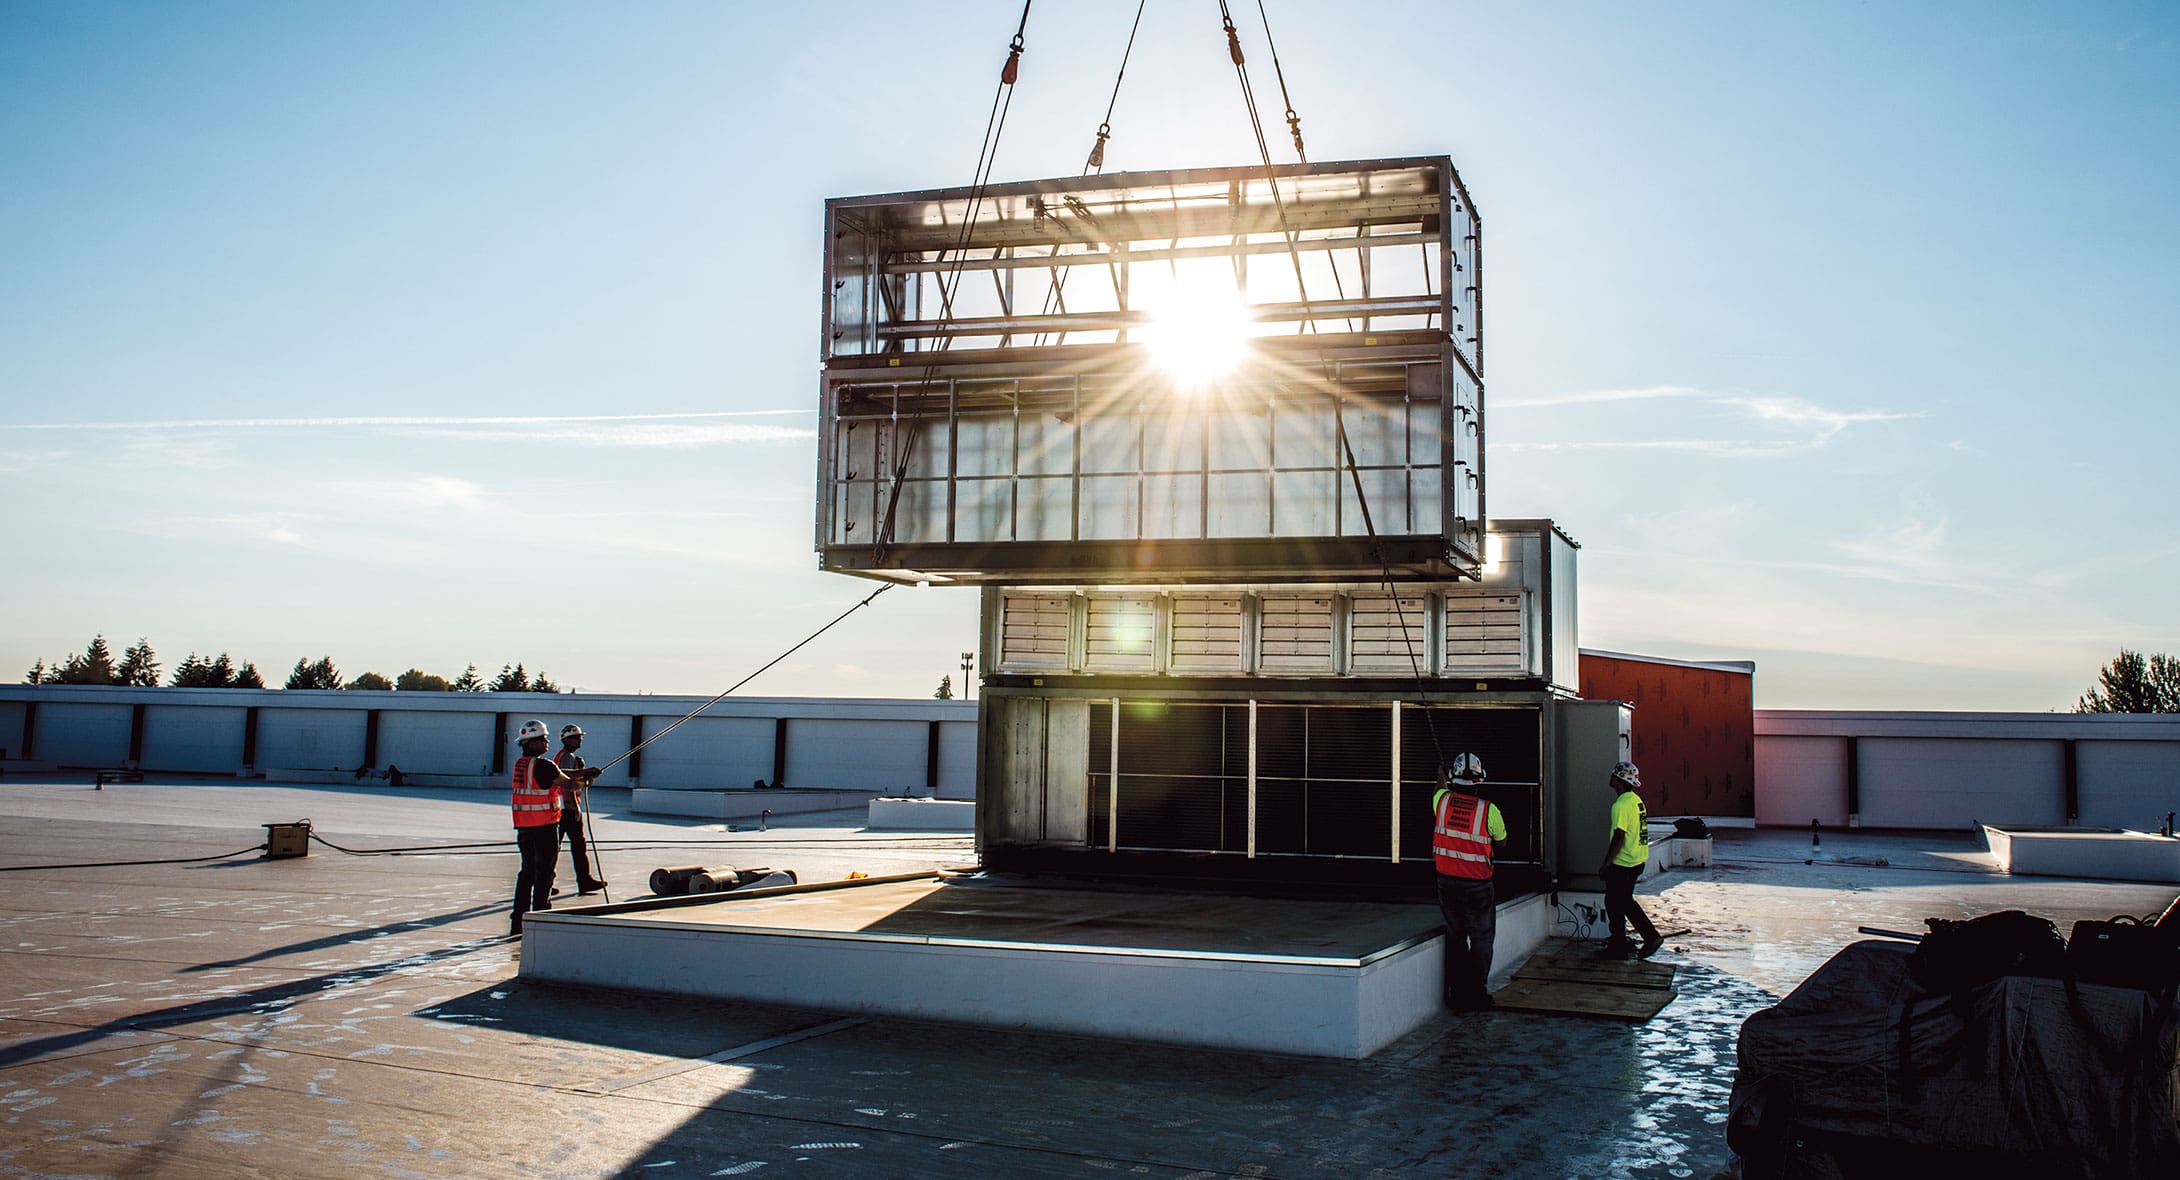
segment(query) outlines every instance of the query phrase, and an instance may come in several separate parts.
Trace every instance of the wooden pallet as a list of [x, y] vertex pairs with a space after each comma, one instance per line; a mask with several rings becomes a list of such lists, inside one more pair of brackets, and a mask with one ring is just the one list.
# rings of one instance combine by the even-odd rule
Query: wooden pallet
[[1542, 946], [1493, 997], [1497, 1009], [1598, 1017], [1642, 1023], [1655, 1016], [1678, 995], [1671, 987], [1676, 968], [1645, 959], [1622, 961], [1596, 958], [1591, 944], [1574, 947], [1562, 939]]

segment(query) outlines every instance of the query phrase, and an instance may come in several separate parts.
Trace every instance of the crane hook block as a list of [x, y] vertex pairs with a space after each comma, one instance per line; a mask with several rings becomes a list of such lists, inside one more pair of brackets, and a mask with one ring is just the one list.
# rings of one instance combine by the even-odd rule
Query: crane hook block
[[1003, 68], [1000, 80], [1002, 85], [1012, 85], [1017, 81], [1019, 70], [1019, 64], [1023, 50], [1022, 46], [1018, 41], [1011, 46], [1008, 58]]

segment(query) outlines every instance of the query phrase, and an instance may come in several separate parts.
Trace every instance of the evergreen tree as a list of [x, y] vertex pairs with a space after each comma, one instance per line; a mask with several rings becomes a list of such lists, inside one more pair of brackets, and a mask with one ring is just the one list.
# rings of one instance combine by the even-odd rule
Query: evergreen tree
[[350, 690], [367, 690], [384, 691], [393, 690], [395, 685], [382, 675], [374, 672], [366, 672], [351, 680], [345, 687]]
[[236, 687], [234, 670], [229, 654], [223, 651], [219, 656], [206, 665], [207, 686], [221, 688]]
[[551, 683], [541, 671], [530, 683], [529, 691], [540, 693], [560, 693], [559, 687]]
[[110, 685], [118, 683], [114, 662], [105, 640], [102, 634], [95, 636], [82, 655], [69, 657], [65, 664], [56, 670], [58, 674], [46, 682], [73, 685]]
[[41, 657], [26, 674], [25, 683], [33, 685], [44, 683], [48, 675], [47, 667]]
[[170, 682], [171, 687], [186, 688], [211, 687], [206, 681], [209, 665], [198, 657], [192, 650], [175, 669]]
[[451, 691], [470, 692], [485, 691], [485, 686], [478, 675], [477, 669], [474, 663], [470, 663], [463, 674], [451, 686]]
[[398, 691], [449, 691], [452, 687], [445, 677], [426, 673], [420, 669], [412, 668], [396, 678], [395, 687]]
[[[252, 662], [245, 661], [235, 675], [232, 687], [262, 690], [265, 686], [262, 678]], [[221, 663], [227, 658], [224, 652], [221, 657]]]
[[337, 668], [331, 661], [329, 656], [324, 656], [313, 664], [300, 657], [284, 687], [288, 689], [339, 689], [342, 682]]
[[951, 683], [951, 675], [944, 675], [939, 685], [933, 694], [935, 699], [948, 700], [953, 699], [954, 694]]
[[521, 664], [517, 663], [511, 667], [504, 665], [500, 673], [490, 687], [491, 692], [524, 692], [531, 691], [530, 684]]
[[2163, 653], [2154, 653], [2146, 657], [2138, 652], [2124, 649], [2098, 674], [2098, 684], [2077, 702], [2077, 713], [2180, 713], [2180, 659]]
[[125, 685], [145, 687], [158, 687], [160, 665], [146, 638], [140, 637], [138, 643], [126, 649], [115, 670], [116, 682]]

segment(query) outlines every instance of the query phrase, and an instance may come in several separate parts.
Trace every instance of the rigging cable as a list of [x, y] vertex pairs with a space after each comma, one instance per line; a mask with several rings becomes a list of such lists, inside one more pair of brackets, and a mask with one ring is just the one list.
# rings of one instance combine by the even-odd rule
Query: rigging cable
[[[1360, 480], [1359, 469], [1340, 408], [1339, 379], [1329, 360], [1319, 353], [1319, 366], [1334, 397], [1334, 420], [1343, 456], [1362, 515], [1372, 554], [1379, 562], [1390, 602], [1409, 660], [1438, 765], [1446, 765], [1445, 753], [1432, 710], [1424, 697], [1427, 691], [1411, 631]], [[1312, 333], [1319, 331], [1306, 287], [1306, 279], [1299, 253], [1298, 237], [1289, 220], [1247, 70], [1245, 56], [1226, 0], [1220, 0], [1223, 28], [1265, 172], [1266, 179], [1297, 282], [1298, 301], [1303, 305], [1305, 328]], [[1298, 116], [1291, 125], [1295, 128], [1298, 153], [1300, 148]], [[1332, 268], [1337, 287], [1339, 280], [1337, 265]], [[1267, 18], [1267, 41], [1271, 41]]]
[[1300, 123], [1300, 118], [1293, 105], [1287, 89], [1263, 0], [1258, 0], [1258, 7], [1267, 37], [1267, 45], [1271, 55], [1285, 108], [1285, 119], [1289, 127], [1298, 158], [1304, 163], [1308, 163]]
[[[944, 331], [934, 352], [950, 351], [953, 299], [958, 290], [961, 273], [1009, 111], [1025, 43], [1026, 24], [1033, 0], [1025, 0], [1023, 11], [1003, 66], [973, 176], [971, 193], [956, 240], [950, 270], [940, 281], [939, 323]], [[895, 534], [897, 508], [922, 425], [912, 419], [893, 465], [893, 477], [885, 509], [874, 538], [873, 561], [882, 566]], [[927, 362], [917, 390], [918, 397], [928, 390], [936, 374], [937, 360]], [[896, 387], [894, 399], [894, 419], [899, 422], [900, 393]]]

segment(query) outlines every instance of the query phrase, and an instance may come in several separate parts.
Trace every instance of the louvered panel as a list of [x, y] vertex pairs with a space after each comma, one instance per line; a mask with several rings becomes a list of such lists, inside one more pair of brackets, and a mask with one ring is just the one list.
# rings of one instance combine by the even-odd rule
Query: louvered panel
[[1528, 670], [1528, 630], [1523, 593], [1491, 593], [1473, 590], [1449, 590], [1445, 597], [1444, 671], [1447, 675], [1520, 673]]
[[1002, 597], [1001, 670], [1062, 671], [1069, 665], [1069, 637], [1072, 595], [1009, 593]]
[[1268, 672], [1311, 672], [1328, 673], [1333, 670], [1333, 634], [1334, 600], [1330, 595], [1291, 595], [1267, 594], [1262, 597], [1259, 668]]
[[1238, 596], [1208, 596], [1176, 595], [1172, 601], [1171, 646], [1169, 666], [1174, 672], [1238, 674], [1243, 671], [1243, 599]]
[[1148, 673], [1153, 670], [1153, 647], [1156, 613], [1155, 598], [1149, 595], [1091, 595], [1087, 602], [1087, 615], [1085, 667], [1086, 671]]
[[1350, 670], [1360, 674], [1428, 675], [1431, 669], [1428, 633], [1428, 599], [1424, 595], [1357, 594], [1351, 597], [1351, 627]]

